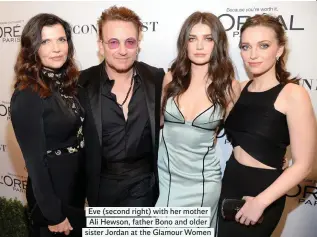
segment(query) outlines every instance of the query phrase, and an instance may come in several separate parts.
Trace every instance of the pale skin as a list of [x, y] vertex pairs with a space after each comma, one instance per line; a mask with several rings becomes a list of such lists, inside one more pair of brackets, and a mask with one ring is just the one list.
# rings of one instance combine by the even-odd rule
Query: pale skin
[[[280, 93], [274, 105], [276, 110], [286, 115], [289, 132], [293, 164], [287, 169], [283, 173], [277, 180], [255, 197], [244, 197], [246, 202], [236, 215], [236, 221], [246, 225], [255, 224], [258, 222], [266, 208], [279, 198], [287, 193], [292, 188], [301, 182], [311, 171], [316, 149], [315, 147], [317, 140], [316, 130], [317, 131], [316, 119], [311, 102], [310, 98], [305, 89], [295, 84], [289, 84], [286, 85]], [[279, 45], [274, 32], [271, 28], [260, 26], [246, 28], [241, 37], [241, 55], [246, 66], [253, 75], [254, 80], [247, 90], [253, 92], [259, 92], [268, 90], [279, 83], [275, 75], [275, 65], [277, 58], [283, 54], [284, 47]], [[234, 155], [238, 162], [244, 165], [254, 167], [266, 169], [275, 169], [261, 163], [245, 152], [240, 146], [234, 148]], [[243, 82], [241, 86], [244, 87], [247, 82]]]
[[[206, 93], [207, 88], [211, 82], [207, 77], [208, 67], [212, 51], [214, 47], [214, 42], [212, 38], [211, 31], [208, 25], [199, 23], [194, 25], [190, 32], [187, 52], [188, 50], [188, 56], [191, 61], [191, 81], [189, 87], [178, 99], [178, 106], [186, 121], [192, 121], [203, 111], [212, 106], [212, 102], [209, 99]], [[234, 79], [232, 83], [233, 87], [232, 99], [228, 97], [228, 112], [232, 107], [240, 93], [240, 84]], [[163, 88], [166, 88], [167, 84], [171, 82], [173, 78], [171, 72], [166, 72], [163, 82]], [[161, 121], [162, 126], [164, 122], [163, 111], [162, 110]], [[164, 89], [163, 91], [163, 97], [164, 95]]]
[[[106, 67], [106, 71], [110, 79], [114, 81], [114, 85], [111, 92], [116, 95], [117, 101], [118, 104], [122, 104], [127, 94], [131, 84], [131, 79], [133, 74], [133, 70], [132, 65], [136, 61], [139, 48], [139, 43], [137, 44], [136, 48], [130, 49], [125, 46], [125, 41], [132, 38], [137, 40], [139, 42], [139, 38], [141, 32], [137, 28], [132, 22], [128, 22], [116, 20], [112, 21], [108, 21], [103, 25], [102, 30], [102, 35], [103, 39], [100, 39], [99, 44], [99, 51], [101, 55], [105, 57]], [[134, 83], [133, 84], [130, 93], [126, 101], [122, 107], [124, 116], [126, 121], [128, 118], [128, 106], [131, 99]], [[118, 39], [120, 43], [119, 47], [115, 49], [110, 49], [106, 43], [110, 39]]]
[[[68, 50], [68, 46], [66, 34], [64, 29], [62, 25], [58, 24], [51, 26], [44, 26], [41, 33], [42, 41], [41, 45], [38, 51], [38, 55], [40, 59], [43, 66], [48, 69], [58, 69], [62, 67], [67, 60]], [[68, 236], [73, 229], [67, 217], [64, 221], [56, 225], [49, 225], [48, 228], [51, 232], [58, 233], [63, 233]]]
[[41, 45], [38, 51], [38, 55], [40, 59], [43, 66], [47, 68], [55, 69], [59, 69], [63, 66], [67, 59], [68, 51], [68, 46], [66, 34], [64, 29], [62, 25], [57, 24], [52, 26], [44, 26], [41, 33], [42, 41]]

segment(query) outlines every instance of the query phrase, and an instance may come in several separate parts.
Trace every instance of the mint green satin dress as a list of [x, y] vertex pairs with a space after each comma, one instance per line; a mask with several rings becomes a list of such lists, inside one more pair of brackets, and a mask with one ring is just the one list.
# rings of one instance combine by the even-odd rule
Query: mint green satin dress
[[158, 162], [159, 184], [160, 194], [156, 206], [161, 207], [211, 207], [211, 227], [215, 227], [217, 215], [217, 210], [218, 202], [221, 190], [221, 173], [220, 160], [217, 156], [215, 146], [216, 130], [222, 122], [222, 113], [220, 108], [215, 109], [214, 105], [208, 108], [200, 114], [192, 121], [186, 121], [173, 98], [168, 98], [164, 114], [164, 126], [159, 147]]

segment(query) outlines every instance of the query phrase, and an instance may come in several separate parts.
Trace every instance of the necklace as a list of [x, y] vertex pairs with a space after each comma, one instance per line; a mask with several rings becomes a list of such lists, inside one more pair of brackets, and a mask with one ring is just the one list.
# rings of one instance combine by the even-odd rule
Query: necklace
[[132, 74], [132, 76], [130, 86], [125, 98], [123, 102], [122, 103], [122, 104], [117, 103], [121, 108], [125, 103], [127, 100], [132, 88], [133, 80], [133, 75], [135, 74]]

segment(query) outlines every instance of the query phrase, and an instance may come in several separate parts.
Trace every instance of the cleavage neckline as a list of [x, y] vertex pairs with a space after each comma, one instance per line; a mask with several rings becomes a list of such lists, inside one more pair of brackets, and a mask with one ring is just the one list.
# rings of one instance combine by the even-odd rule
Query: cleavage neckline
[[213, 104], [209, 107], [201, 112], [192, 120], [186, 120], [185, 117], [179, 108], [174, 98], [172, 98], [173, 101], [177, 109], [182, 117], [184, 121], [184, 123], [189, 123], [193, 124], [195, 120], [201, 116], [202, 115], [209, 110], [214, 107], [214, 104]]

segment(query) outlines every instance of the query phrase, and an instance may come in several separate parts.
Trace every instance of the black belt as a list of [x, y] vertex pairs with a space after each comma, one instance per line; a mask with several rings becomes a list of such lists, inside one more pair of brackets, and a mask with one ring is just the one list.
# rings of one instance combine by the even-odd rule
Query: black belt
[[151, 156], [147, 157], [145, 157], [141, 159], [129, 161], [125, 160], [126, 161], [116, 162], [103, 162], [102, 168], [101, 171], [101, 176], [131, 176], [143, 174], [152, 172], [153, 170], [152, 164], [153, 160], [150, 158]]

